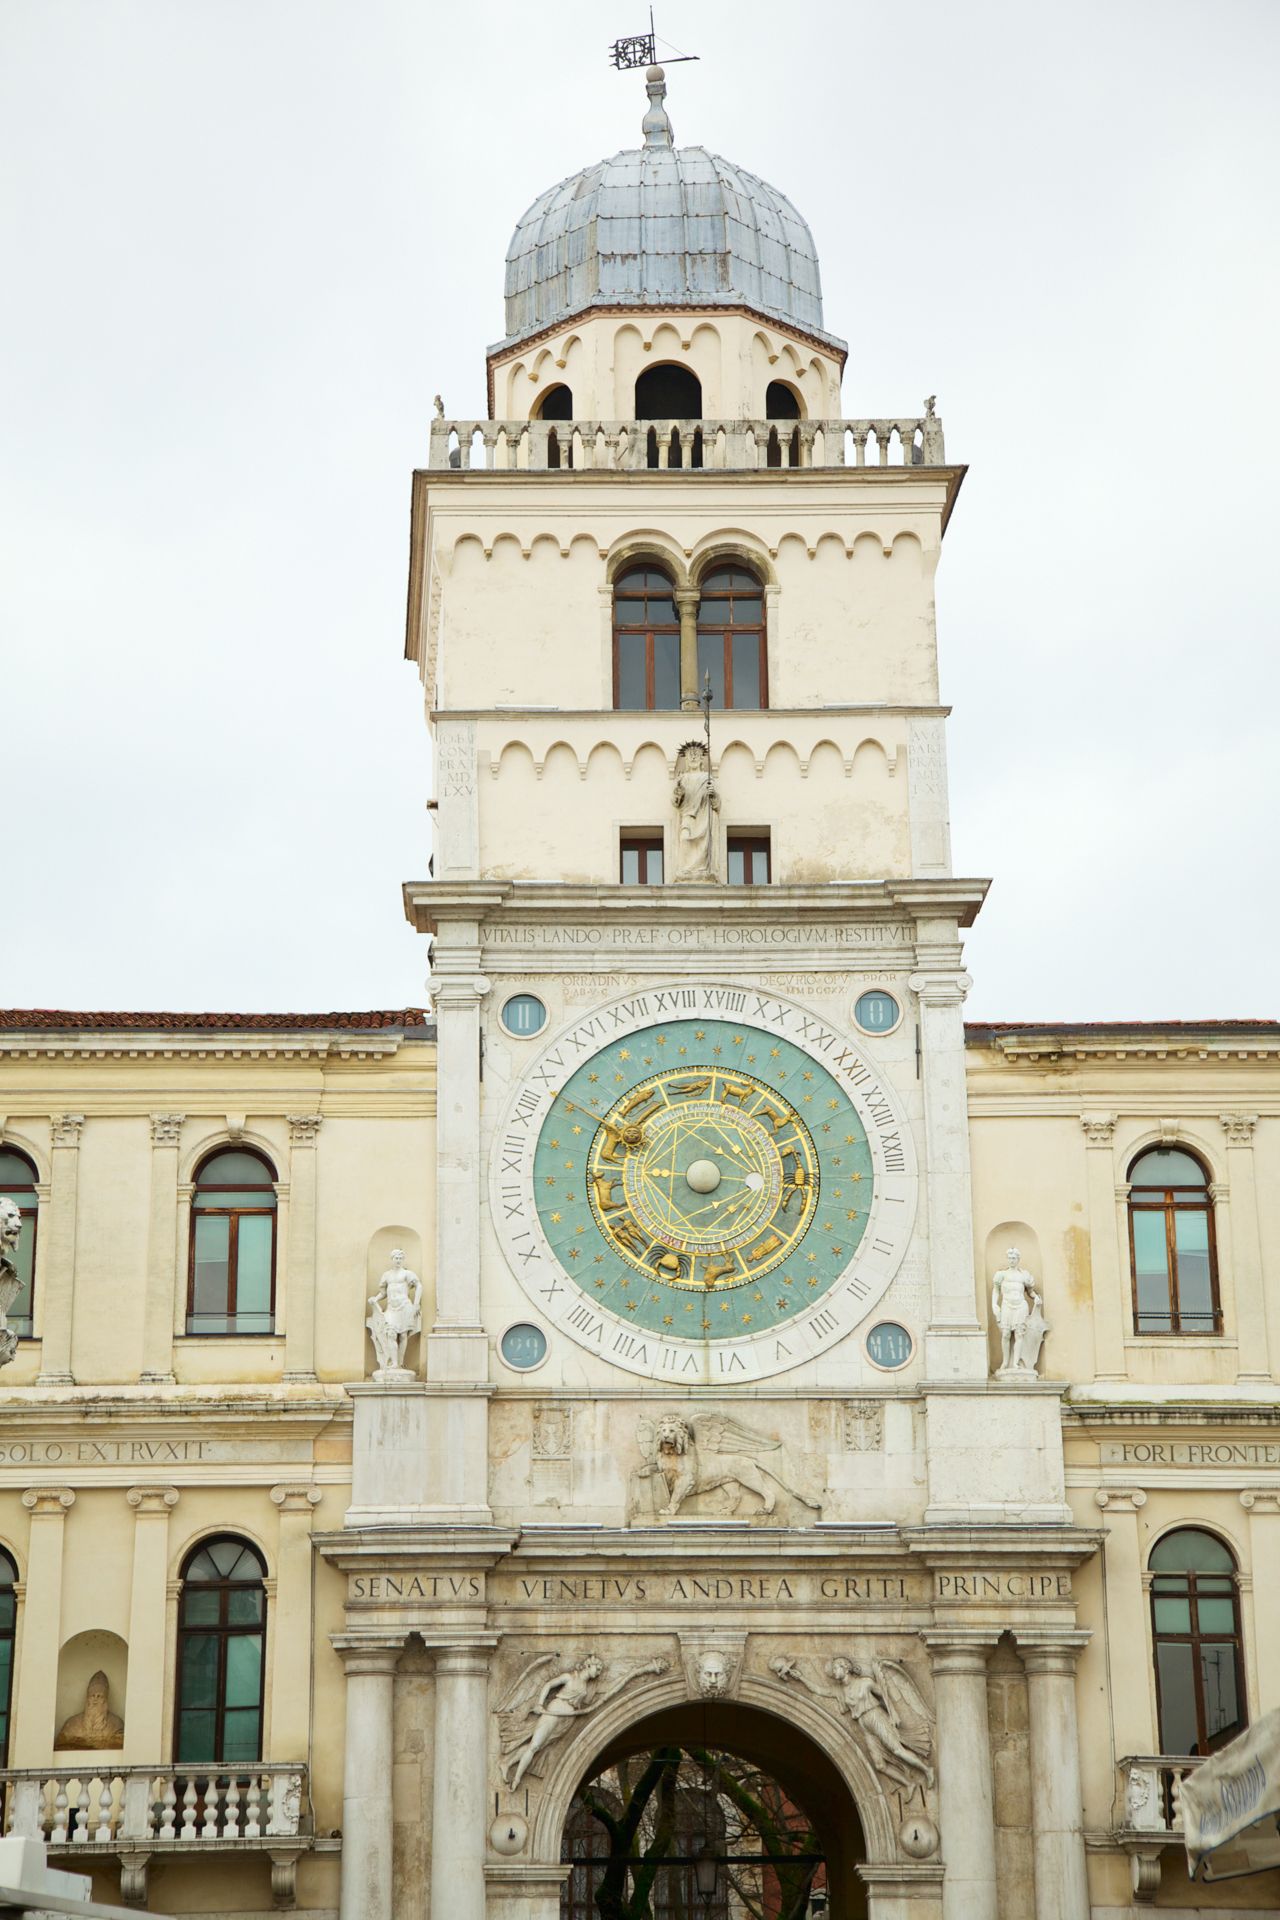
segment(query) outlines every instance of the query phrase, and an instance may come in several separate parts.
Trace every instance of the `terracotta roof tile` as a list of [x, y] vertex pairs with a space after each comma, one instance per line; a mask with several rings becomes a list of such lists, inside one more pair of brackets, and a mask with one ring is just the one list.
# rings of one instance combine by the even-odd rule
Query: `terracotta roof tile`
[[161, 1032], [227, 1032], [365, 1031], [384, 1029], [426, 1030], [430, 1025], [427, 1010], [420, 1008], [320, 1013], [260, 1013], [85, 1011], [54, 1009], [0, 1009], [0, 1031], [92, 1032], [97, 1031]]

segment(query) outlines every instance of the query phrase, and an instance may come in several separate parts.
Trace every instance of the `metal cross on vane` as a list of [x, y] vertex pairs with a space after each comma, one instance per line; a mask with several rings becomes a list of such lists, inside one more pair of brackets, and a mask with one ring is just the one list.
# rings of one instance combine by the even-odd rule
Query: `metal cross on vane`
[[[610, 59], [617, 70], [628, 70], [657, 65], [656, 36], [651, 6], [649, 33], [620, 38], [609, 49]], [[700, 57], [675, 54], [665, 58], [665, 65], [696, 60]]]

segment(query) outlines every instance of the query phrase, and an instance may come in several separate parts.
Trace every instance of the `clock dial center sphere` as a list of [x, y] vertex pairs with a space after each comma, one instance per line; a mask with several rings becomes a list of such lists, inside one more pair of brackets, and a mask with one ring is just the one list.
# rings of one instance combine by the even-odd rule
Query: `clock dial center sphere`
[[685, 1179], [687, 1184], [696, 1194], [711, 1194], [719, 1187], [722, 1177], [721, 1168], [712, 1160], [701, 1158], [692, 1162], [685, 1171]]

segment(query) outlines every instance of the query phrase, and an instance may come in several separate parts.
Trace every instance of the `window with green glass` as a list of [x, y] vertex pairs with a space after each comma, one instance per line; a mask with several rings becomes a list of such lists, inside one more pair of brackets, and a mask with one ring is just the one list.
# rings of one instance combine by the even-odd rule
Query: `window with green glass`
[[1181, 1528], [1165, 1536], [1152, 1551], [1149, 1561], [1161, 1752], [1172, 1755], [1203, 1755], [1228, 1742], [1248, 1723], [1243, 1678], [1236, 1564], [1222, 1540], [1198, 1528]]
[[641, 566], [622, 574], [615, 583], [613, 601], [613, 705], [618, 710], [679, 710], [681, 703], [680, 660], [680, 623], [671, 579], [658, 568]]
[[699, 690], [709, 684], [713, 708], [763, 709], [768, 703], [763, 587], [759, 579], [745, 567], [729, 566], [709, 572], [701, 582], [697, 624], [697, 669]]
[[0, 1550], [0, 1766], [7, 1765], [13, 1674], [13, 1661], [16, 1625], [16, 1593], [17, 1569], [9, 1555]]
[[1129, 1212], [1135, 1332], [1139, 1334], [1214, 1334], [1223, 1329], [1218, 1291], [1212, 1198], [1207, 1173], [1197, 1158], [1183, 1148], [1163, 1147], [1143, 1152], [1130, 1168]]
[[232, 1766], [255, 1762], [261, 1757], [266, 1609], [263, 1562], [253, 1548], [240, 1539], [227, 1536], [204, 1542], [188, 1559], [183, 1569], [179, 1614], [175, 1756], [176, 1764]]
[[36, 1169], [26, 1156], [11, 1148], [2, 1148], [0, 1152], [0, 1197], [8, 1198], [17, 1206], [22, 1216], [22, 1228], [15, 1255], [20, 1286], [7, 1313], [8, 1324], [20, 1337], [30, 1337], [32, 1331], [33, 1289], [38, 1209], [37, 1178]]
[[274, 1169], [259, 1155], [243, 1148], [215, 1152], [199, 1169], [192, 1201], [187, 1334], [269, 1334], [273, 1332], [277, 1202]]

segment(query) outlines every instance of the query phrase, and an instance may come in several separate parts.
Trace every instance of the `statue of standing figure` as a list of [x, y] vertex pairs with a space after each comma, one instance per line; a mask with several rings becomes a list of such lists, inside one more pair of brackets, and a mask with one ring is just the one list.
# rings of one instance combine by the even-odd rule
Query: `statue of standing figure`
[[674, 881], [715, 882], [719, 877], [715, 863], [715, 819], [720, 803], [706, 743], [694, 740], [681, 746], [676, 759], [673, 801], [679, 818]]
[[366, 1322], [374, 1346], [378, 1373], [403, 1371], [408, 1340], [421, 1331], [422, 1285], [418, 1275], [406, 1267], [404, 1251], [396, 1247], [391, 1254], [392, 1265], [381, 1276], [377, 1293], [368, 1300], [372, 1311]]
[[1019, 1250], [1015, 1247], [1007, 1250], [1007, 1266], [994, 1275], [992, 1283], [992, 1313], [1001, 1334], [1002, 1358], [997, 1377], [1035, 1374], [1043, 1341], [1050, 1330], [1043, 1316], [1041, 1297], [1033, 1282], [1033, 1277], [1021, 1269]]
[[19, 1335], [8, 1326], [7, 1314], [21, 1290], [22, 1281], [18, 1270], [16, 1256], [22, 1230], [22, 1214], [16, 1203], [7, 1197], [0, 1199], [0, 1367], [15, 1359]]

